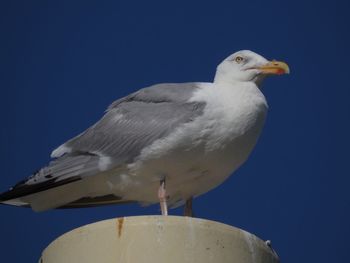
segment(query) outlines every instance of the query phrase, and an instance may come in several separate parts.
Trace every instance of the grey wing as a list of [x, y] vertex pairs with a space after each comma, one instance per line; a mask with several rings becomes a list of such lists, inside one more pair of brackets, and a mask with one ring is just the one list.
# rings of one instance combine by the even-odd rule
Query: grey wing
[[53, 152], [53, 157], [58, 157], [64, 154], [82, 154], [87, 153], [112, 159], [114, 166], [123, 163], [132, 161], [140, 153], [142, 149], [149, 145], [156, 140], [164, 137], [171, 133], [174, 129], [180, 125], [191, 121], [202, 114], [205, 104], [204, 102], [188, 102], [193, 93], [198, 87], [193, 83], [187, 83], [183, 84], [161, 84], [142, 89], [134, 93], [111, 104], [106, 113], [101, 120], [80, 135], [68, 141]]
[[11, 199], [42, 191], [76, 181], [88, 176], [97, 174], [102, 171], [130, 162], [139, 155], [142, 150], [156, 140], [167, 136], [180, 125], [191, 121], [201, 115], [205, 106], [205, 102], [188, 102], [192, 95], [199, 87], [194, 83], [186, 83], [182, 84], [160, 84], [145, 88], [112, 103], [103, 118], [81, 134], [63, 144], [54, 151], [51, 156], [55, 158], [49, 165], [27, 179], [19, 183], [14, 187], [0, 196], [0, 201]]

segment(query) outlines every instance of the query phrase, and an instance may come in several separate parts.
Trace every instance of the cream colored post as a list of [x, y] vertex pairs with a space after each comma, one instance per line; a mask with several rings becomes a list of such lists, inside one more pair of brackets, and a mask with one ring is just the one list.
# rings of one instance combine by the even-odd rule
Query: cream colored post
[[217, 222], [197, 218], [170, 216], [139, 216], [137, 217], [126, 217], [106, 220], [87, 225], [73, 230], [61, 236], [55, 240], [43, 251], [39, 263], [46, 263], [147, 263], [177, 263], [181, 262], [204, 263], [279, 263], [278, 256], [266, 242], [243, 230]]

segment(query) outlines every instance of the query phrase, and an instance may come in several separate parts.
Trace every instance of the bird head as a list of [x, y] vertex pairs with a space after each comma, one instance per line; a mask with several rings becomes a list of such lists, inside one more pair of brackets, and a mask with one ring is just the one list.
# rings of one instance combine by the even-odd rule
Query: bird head
[[260, 55], [248, 50], [243, 50], [235, 53], [226, 58], [223, 62], [221, 62], [217, 68], [216, 74], [214, 82], [218, 83], [221, 82], [231, 83], [240, 82], [248, 82], [252, 81], [259, 85], [266, 76], [273, 75], [289, 74], [289, 68], [287, 64], [283, 62], [274, 60], [270, 61], [261, 56]]

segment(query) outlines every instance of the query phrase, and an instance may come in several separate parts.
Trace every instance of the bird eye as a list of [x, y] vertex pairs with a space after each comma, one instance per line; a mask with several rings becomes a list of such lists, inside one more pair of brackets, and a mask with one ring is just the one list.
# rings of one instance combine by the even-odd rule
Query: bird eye
[[240, 63], [244, 60], [243, 57], [239, 56], [236, 56], [238, 57], [234, 57], [236, 58], [234, 59], [236, 63]]

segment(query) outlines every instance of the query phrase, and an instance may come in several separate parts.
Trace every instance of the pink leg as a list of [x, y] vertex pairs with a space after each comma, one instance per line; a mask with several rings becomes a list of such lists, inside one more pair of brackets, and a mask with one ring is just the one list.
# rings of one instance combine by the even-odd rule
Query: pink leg
[[163, 180], [160, 182], [160, 186], [158, 192], [158, 196], [160, 203], [161, 212], [163, 216], [167, 216], [168, 215], [167, 202], [166, 193], [165, 184], [165, 180]]

